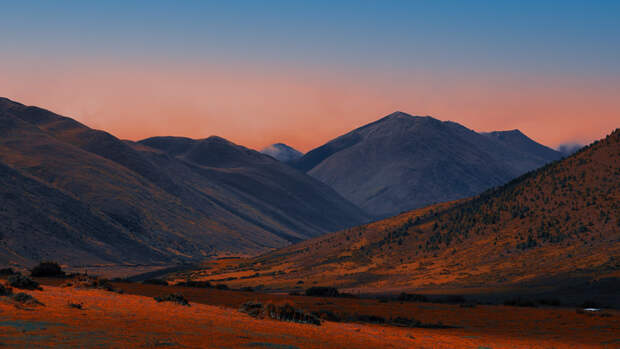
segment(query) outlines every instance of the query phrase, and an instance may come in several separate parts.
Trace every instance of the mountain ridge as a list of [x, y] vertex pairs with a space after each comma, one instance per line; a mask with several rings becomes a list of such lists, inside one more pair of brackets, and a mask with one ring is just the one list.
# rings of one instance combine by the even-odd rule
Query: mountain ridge
[[364, 209], [380, 217], [390, 216], [406, 210], [424, 206], [434, 202], [449, 201], [477, 194], [490, 187], [502, 184], [519, 175], [553, 160], [561, 158], [560, 154], [529, 139], [520, 132], [515, 136], [513, 132], [499, 132], [482, 135], [455, 122], [439, 120], [429, 116], [414, 116], [401, 112], [395, 112], [376, 121], [355, 129], [312, 150], [291, 165], [330, 185], [343, 196]]
[[[42, 244], [28, 248], [28, 226], [34, 227], [39, 223], [26, 221], [3, 239], [11, 249], [0, 253], [9, 260], [15, 257], [15, 251], [28, 252], [18, 259], [34, 262], [43, 251], [51, 258], [70, 263], [90, 263], [119, 262], [117, 256], [133, 263], [176, 262], [199, 259], [218, 254], [251, 254], [291, 243], [368, 219], [365, 213], [320, 182], [269, 157], [217, 137], [200, 141], [184, 140], [195, 148], [188, 161], [140, 143], [120, 140], [106, 132], [92, 129], [76, 121], [45, 110], [2, 99], [0, 103], [0, 162], [24, 176], [18, 183], [34, 177], [40, 185], [55, 192], [59, 196], [67, 195], [91, 210], [91, 230], [110, 229], [110, 235], [127, 238], [144, 251], [132, 258], [125, 254], [92, 252], [97, 244], [85, 244], [88, 239], [101, 243], [102, 249], [111, 249], [114, 245], [83, 232], [68, 240], [62, 250], [53, 251]], [[57, 220], [54, 215], [63, 214], [67, 232], [73, 231], [69, 222], [80, 225], [81, 218], [45, 205], [34, 197], [28, 197], [31, 207], [41, 206], [48, 222]], [[203, 154], [199, 151], [206, 147], [254, 161], [241, 161], [244, 167], [216, 154]], [[53, 230], [38, 229], [50, 241], [54, 239]], [[10, 225], [11, 217], [7, 216], [4, 227]], [[83, 246], [90, 246], [90, 252], [83, 250]], [[12, 210], [12, 214], [19, 214], [20, 210]], [[325, 207], [324, 212], [314, 207]], [[5, 202], [14, 205], [18, 201]]]
[[609, 136], [586, 147], [571, 156], [527, 173], [501, 186], [490, 189], [475, 197], [433, 205], [411, 211], [386, 219], [312, 239], [250, 259], [242, 260], [207, 271], [196, 271], [190, 275], [196, 279], [239, 278], [231, 282], [233, 287], [259, 284], [278, 289], [295, 289], [299, 279], [308, 284], [368, 290], [411, 290], [431, 288], [480, 288], [530, 284], [547, 287], [563, 284], [569, 287], [574, 281], [587, 286], [597, 282], [614, 284], [620, 277], [620, 188], [617, 180], [620, 176], [620, 129], [616, 129]]

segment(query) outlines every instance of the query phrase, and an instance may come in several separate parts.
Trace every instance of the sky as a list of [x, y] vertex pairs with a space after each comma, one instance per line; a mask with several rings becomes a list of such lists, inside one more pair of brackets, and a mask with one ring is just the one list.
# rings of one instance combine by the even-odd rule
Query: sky
[[605, 136], [620, 125], [620, 1], [364, 1], [234, 1], [0, 1], [0, 95], [25, 104], [43, 107], [124, 139], [137, 140], [153, 136], [169, 135], [202, 138], [215, 134], [256, 150], [275, 142], [283, 142], [305, 152], [355, 128], [398, 110], [457, 122], [476, 131], [519, 129], [535, 140], [552, 147], [565, 143], [587, 143]]

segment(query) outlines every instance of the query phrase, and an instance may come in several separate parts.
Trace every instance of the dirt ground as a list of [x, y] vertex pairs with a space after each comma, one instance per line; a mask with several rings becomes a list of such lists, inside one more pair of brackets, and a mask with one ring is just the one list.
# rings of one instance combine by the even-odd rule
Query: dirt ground
[[[448, 304], [384, 302], [364, 299], [326, 298], [261, 294], [249, 292], [119, 283], [125, 294], [99, 290], [86, 290], [45, 285], [42, 291], [26, 291], [45, 305], [24, 307], [5, 299], [0, 302], [0, 344], [9, 347], [114, 347], [253, 348], [476, 348], [620, 348], [620, 312], [608, 309], [596, 315], [580, 314], [573, 308], [527, 308], [479, 305], [471, 308]], [[405, 316], [412, 317], [424, 322], [440, 323], [461, 327], [450, 329], [404, 328], [395, 326], [324, 321], [320, 326], [253, 318], [238, 311], [239, 305], [248, 300], [279, 302], [289, 300], [301, 308], [310, 311], [321, 309], [342, 313], [372, 314], [386, 317]], [[169, 303], [157, 303], [152, 296], [175, 292], [182, 293], [191, 303], [190, 307]], [[70, 308], [69, 303], [82, 304], [82, 309]]]

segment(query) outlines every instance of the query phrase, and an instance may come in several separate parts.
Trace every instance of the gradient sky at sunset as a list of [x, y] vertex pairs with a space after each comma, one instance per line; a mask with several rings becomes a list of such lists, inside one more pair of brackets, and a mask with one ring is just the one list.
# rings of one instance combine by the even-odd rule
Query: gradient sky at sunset
[[155, 135], [176, 135], [200, 138], [215, 134], [257, 149], [274, 142], [285, 142], [305, 152], [336, 136], [396, 110], [455, 121], [478, 131], [519, 129], [536, 140], [553, 147], [565, 142], [588, 142], [602, 137], [620, 125], [620, 1], [356, 1], [2, 1], [0, 16], [0, 95], [26, 104], [40, 106], [133, 141]]

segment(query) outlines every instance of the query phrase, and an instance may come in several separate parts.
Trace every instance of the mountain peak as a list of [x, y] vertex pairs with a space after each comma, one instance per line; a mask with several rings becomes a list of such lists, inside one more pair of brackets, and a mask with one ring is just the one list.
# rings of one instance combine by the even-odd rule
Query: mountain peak
[[270, 156], [282, 162], [288, 162], [296, 160], [302, 157], [304, 154], [295, 149], [283, 143], [276, 143], [264, 148], [259, 152]]

